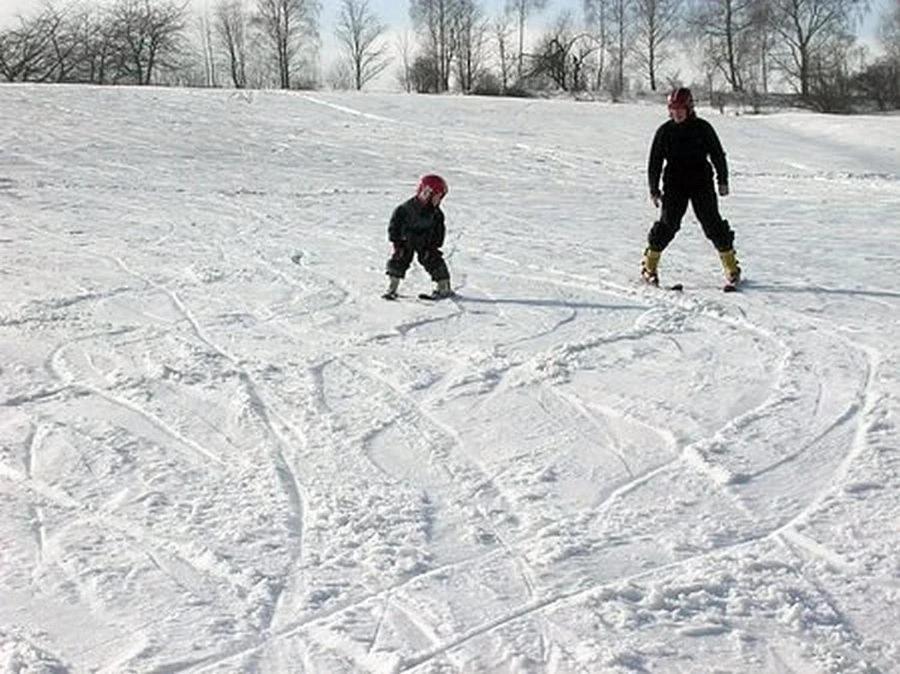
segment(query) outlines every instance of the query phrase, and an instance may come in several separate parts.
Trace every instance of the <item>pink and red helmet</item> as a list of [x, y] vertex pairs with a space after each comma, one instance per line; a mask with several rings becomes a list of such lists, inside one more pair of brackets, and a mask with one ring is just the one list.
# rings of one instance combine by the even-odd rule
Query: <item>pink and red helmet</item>
[[443, 198], [448, 193], [448, 186], [446, 182], [441, 176], [434, 174], [423, 175], [419, 182], [417, 190], [417, 196], [421, 201], [426, 201], [436, 194]]
[[686, 87], [680, 87], [675, 89], [668, 95], [667, 104], [669, 110], [678, 109], [685, 109], [689, 114], [694, 112], [694, 101], [690, 89]]

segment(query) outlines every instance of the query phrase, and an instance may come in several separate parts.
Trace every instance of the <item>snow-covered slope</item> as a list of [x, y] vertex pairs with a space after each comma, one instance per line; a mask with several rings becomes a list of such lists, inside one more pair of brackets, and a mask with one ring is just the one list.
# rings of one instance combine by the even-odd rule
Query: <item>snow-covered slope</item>
[[[389, 95], [212, 92], [116, 88], [3, 86], [0, 97], [0, 667], [10, 671], [515, 672], [900, 672], [899, 290], [900, 118], [815, 116], [711, 117], [730, 156], [733, 195], [722, 201], [748, 281], [745, 293], [719, 293], [718, 259], [691, 215], [662, 261], [663, 280], [685, 282], [684, 295], [640, 288], [635, 280], [646, 231], [656, 214], [646, 198], [645, 153], [665, 110], [644, 106]], [[432, 170], [449, 179], [447, 256], [458, 298], [434, 305], [413, 299], [430, 281], [414, 266], [396, 303], [381, 301], [389, 212]]]

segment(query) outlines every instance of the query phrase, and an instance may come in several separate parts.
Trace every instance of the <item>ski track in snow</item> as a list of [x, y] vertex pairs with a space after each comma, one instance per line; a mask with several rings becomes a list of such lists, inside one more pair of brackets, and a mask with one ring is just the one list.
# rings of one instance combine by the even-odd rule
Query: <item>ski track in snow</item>
[[[861, 118], [857, 137], [844, 130], [820, 146], [783, 119], [715, 118], [733, 165], [735, 193], [722, 207], [736, 225], [747, 288], [733, 297], [715, 291], [715, 258], [690, 216], [665, 259], [665, 273], [687, 285], [682, 295], [642, 287], [631, 280], [651, 213], [644, 204], [644, 152], [660, 117], [657, 109], [586, 104], [418, 97], [7, 86], [9, 111], [0, 111], [0, 240], [7, 258], [0, 301], [0, 536], [0, 661], [13, 669], [145, 671], [892, 671], [899, 658], [900, 590], [896, 575], [898, 499], [896, 318], [900, 295], [879, 286], [900, 208], [897, 152], [872, 154], [864, 134], [896, 135], [896, 118]], [[449, 177], [447, 255], [458, 295], [446, 303], [382, 302], [386, 218], [426, 169]], [[400, 293], [428, 288], [428, 277], [414, 264]], [[437, 141], [431, 166], [421, 165], [421, 135]], [[857, 206], [871, 188], [882, 196]]]

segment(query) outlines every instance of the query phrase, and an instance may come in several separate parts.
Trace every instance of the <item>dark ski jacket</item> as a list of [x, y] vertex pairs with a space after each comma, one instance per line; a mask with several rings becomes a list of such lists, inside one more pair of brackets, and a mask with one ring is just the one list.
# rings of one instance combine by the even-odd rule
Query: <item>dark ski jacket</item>
[[443, 245], [445, 236], [445, 219], [440, 207], [435, 207], [428, 203], [422, 203], [416, 196], [397, 206], [392, 215], [388, 230], [388, 236], [390, 241], [396, 244], [404, 245], [416, 250], [438, 249]]
[[[659, 126], [652, 143], [648, 164], [648, 177], [650, 192], [655, 195], [659, 194], [659, 181], [661, 173], [664, 185], [668, 188], [678, 190], [689, 190], [711, 184], [713, 175], [708, 157], [715, 168], [716, 182], [721, 185], [728, 185], [728, 169], [724, 151], [717, 135], [711, 124], [693, 115], [680, 124], [676, 124], [672, 119]], [[663, 173], [663, 162], [666, 168]]]

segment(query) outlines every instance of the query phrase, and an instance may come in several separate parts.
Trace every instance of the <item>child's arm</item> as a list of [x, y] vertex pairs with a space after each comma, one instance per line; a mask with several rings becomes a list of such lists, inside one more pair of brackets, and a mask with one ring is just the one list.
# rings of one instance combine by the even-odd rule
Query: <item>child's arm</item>
[[394, 211], [391, 217], [388, 229], [388, 235], [389, 241], [395, 244], [403, 242], [403, 230], [406, 219], [406, 211], [399, 205]]
[[445, 225], [445, 218], [443, 212], [438, 209], [435, 214], [434, 232], [432, 240], [432, 248], [439, 249], [443, 246], [444, 243], [446, 230]]

